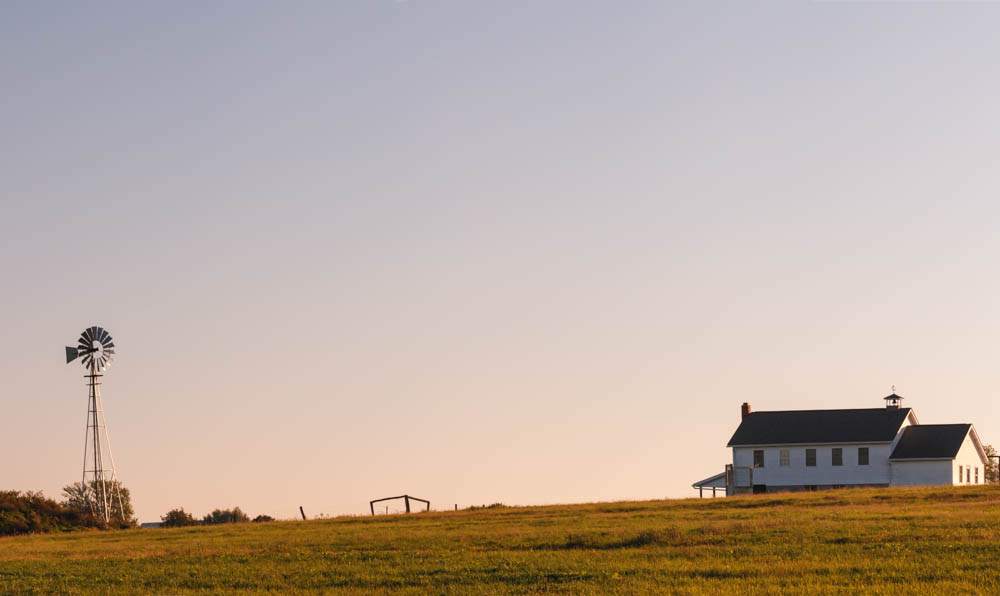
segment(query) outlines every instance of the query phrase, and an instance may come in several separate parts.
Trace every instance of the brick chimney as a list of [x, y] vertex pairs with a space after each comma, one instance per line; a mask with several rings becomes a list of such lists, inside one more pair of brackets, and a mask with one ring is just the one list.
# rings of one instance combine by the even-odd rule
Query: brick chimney
[[746, 418], [751, 412], [751, 408], [749, 403], [744, 402], [741, 407], [741, 420]]

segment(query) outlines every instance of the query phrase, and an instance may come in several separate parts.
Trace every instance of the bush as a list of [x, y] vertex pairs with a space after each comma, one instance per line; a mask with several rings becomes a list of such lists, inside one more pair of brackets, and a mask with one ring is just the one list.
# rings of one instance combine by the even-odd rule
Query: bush
[[209, 525], [228, 523], [236, 523], [249, 522], [250, 519], [238, 506], [232, 509], [223, 510], [217, 509], [203, 518], [202, 523]]
[[991, 445], [985, 445], [984, 450], [988, 457], [985, 465], [984, 474], [984, 482], [990, 484], [996, 484], [1000, 479], [998, 476], [998, 468], [996, 460], [994, 459], [997, 455], [996, 449]]
[[0, 491], [0, 535], [5, 536], [41, 532], [66, 531], [86, 527], [101, 527], [99, 520], [88, 512], [80, 512], [66, 505], [47, 498], [40, 492]]
[[467, 510], [472, 511], [480, 510], [485, 509], [492, 509], [507, 508], [508, 506], [503, 503], [495, 502], [495, 503], [488, 505], [475, 506], [475, 505], [468, 507]]
[[274, 521], [276, 520], [272, 517], [268, 515], [261, 514], [254, 518], [252, 522], [269, 522]]
[[182, 508], [178, 508], [170, 511], [160, 518], [164, 527], [179, 527], [195, 525], [199, 524], [200, 522]]

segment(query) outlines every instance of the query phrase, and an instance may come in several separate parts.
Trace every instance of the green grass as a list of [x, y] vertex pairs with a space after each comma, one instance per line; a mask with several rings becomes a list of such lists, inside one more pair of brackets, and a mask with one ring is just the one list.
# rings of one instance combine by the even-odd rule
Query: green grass
[[720, 593], [777, 593], [787, 591], [811, 593], [1000, 593], [1000, 487], [831, 490], [812, 494], [777, 494], [718, 499], [605, 503], [546, 507], [490, 508], [470, 511], [170, 529], [156, 529], [40, 535], [0, 539], [0, 593], [288, 593], [321, 591], [443, 593]]

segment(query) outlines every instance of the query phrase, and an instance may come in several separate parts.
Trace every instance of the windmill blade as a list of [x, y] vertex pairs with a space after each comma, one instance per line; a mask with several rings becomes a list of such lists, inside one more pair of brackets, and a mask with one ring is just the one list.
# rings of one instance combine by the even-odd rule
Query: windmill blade
[[88, 367], [90, 362], [92, 358], [92, 355], [88, 354], [82, 358], [81, 363], [86, 367]]
[[98, 339], [102, 344], [106, 342], [110, 335], [104, 328], [98, 327]]
[[91, 340], [97, 340], [99, 335], [99, 331], [100, 327], [94, 326], [90, 328], [91, 332]]
[[91, 330], [90, 328], [86, 328], [81, 334], [81, 340], [85, 342], [92, 342], [93, 339], [91, 334]]
[[104, 344], [104, 347], [106, 350], [111, 349], [113, 352], [114, 344], [114, 343], [110, 341], [106, 344]]
[[66, 355], [66, 362], [69, 363], [78, 357], [80, 351], [76, 348], [70, 347], [65, 347]]

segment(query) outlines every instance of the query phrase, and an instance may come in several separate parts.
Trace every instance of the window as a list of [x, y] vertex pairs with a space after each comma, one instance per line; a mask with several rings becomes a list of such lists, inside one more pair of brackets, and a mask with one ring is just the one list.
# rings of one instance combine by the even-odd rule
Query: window
[[869, 448], [865, 447], [858, 447], [858, 465], [869, 465]]
[[963, 469], [961, 465], [959, 465], [958, 468], [958, 484], [962, 484], [963, 473]]
[[764, 450], [754, 450], [753, 455], [753, 465], [756, 469], [756, 467], [764, 467]]
[[966, 466], [966, 483], [971, 483], [971, 471], [970, 466]]
[[816, 449], [805, 449], [806, 463], [806, 467], [816, 467]]
[[975, 473], [974, 478], [974, 483], [977, 484], [979, 483], [979, 469], [980, 468], [976, 467], [974, 469]]
[[782, 449], [779, 453], [779, 466], [786, 467], [790, 465], [790, 457], [788, 449]]
[[843, 466], [843, 448], [832, 448], [832, 466]]

